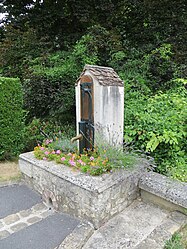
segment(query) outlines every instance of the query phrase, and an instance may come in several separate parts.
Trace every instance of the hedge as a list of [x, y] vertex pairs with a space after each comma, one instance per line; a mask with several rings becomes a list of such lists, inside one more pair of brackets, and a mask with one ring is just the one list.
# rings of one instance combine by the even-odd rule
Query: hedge
[[13, 157], [18, 155], [24, 147], [24, 124], [25, 114], [22, 108], [23, 104], [23, 94], [21, 84], [19, 79], [15, 78], [10, 78], [0, 77], [0, 160], [9, 159]]

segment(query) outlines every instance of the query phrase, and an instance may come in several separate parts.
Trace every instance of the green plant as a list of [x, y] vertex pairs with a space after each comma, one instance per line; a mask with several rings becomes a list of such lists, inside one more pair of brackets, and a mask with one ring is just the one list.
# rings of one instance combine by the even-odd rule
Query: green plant
[[62, 150], [60, 151], [67, 153], [71, 152], [75, 152], [77, 150], [77, 146], [76, 143], [70, 143], [70, 138], [64, 137], [66, 136], [62, 135], [58, 138], [57, 136], [55, 140], [51, 140], [51, 142], [49, 143], [50, 140], [46, 140], [45, 142], [46, 146], [49, 142], [48, 148], [56, 151], [58, 150]]
[[9, 159], [13, 157], [18, 155], [22, 150], [24, 146], [24, 129], [25, 113], [23, 109], [23, 95], [20, 80], [15, 78], [8, 78], [0, 77], [0, 160]]
[[164, 248], [165, 249], [184, 249], [183, 245], [181, 243], [181, 236], [178, 234], [174, 234], [170, 240], [166, 242], [166, 244]]
[[124, 137], [126, 142], [134, 145], [135, 149], [140, 149], [148, 152], [153, 157], [154, 157], [157, 164], [157, 171], [179, 179], [185, 181], [187, 180], [185, 175], [186, 169], [185, 170], [186, 160], [186, 142], [185, 144], [186, 136], [186, 122], [187, 112], [186, 114], [187, 106], [185, 88], [181, 85], [165, 93], [160, 92], [153, 96], [144, 96], [143, 94], [139, 95], [137, 91], [128, 92], [126, 96], [125, 113], [125, 135]]
[[187, 227], [185, 224], [185, 226], [172, 236], [172, 238], [166, 242], [164, 249], [186, 249], [187, 247]]
[[109, 141], [106, 141], [102, 132], [102, 128], [98, 125], [96, 137], [95, 136], [96, 143], [95, 141], [96, 144], [94, 148], [95, 152], [97, 152], [100, 156], [100, 157], [104, 159], [108, 159], [113, 169], [114, 168], [125, 168], [133, 166], [135, 163], [137, 158], [135, 154], [132, 153], [134, 152], [129, 153], [128, 151], [125, 151], [122, 144], [118, 145], [120, 144], [117, 143], [119, 134], [113, 134], [109, 137]]
[[54, 140], [57, 138], [61, 138], [61, 137], [64, 133], [69, 140], [73, 137], [75, 136], [74, 127], [73, 125], [65, 124], [58, 123], [57, 121], [49, 120], [43, 120], [34, 118], [31, 123], [30, 123], [26, 126], [25, 139], [26, 143], [25, 147], [25, 151], [30, 151], [38, 144], [42, 144], [42, 142], [46, 139], [50, 139]]
[[117, 147], [112, 146], [108, 143], [102, 140], [102, 144], [98, 144], [98, 146], [95, 146], [94, 150], [89, 149], [85, 149], [81, 155], [77, 151], [77, 146], [70, 143], [69, 139], [62, 135], [59, 139], [57, 137], [55, 140], [51, 139], [44, 140], [43, 144], [39, 145], [34, 148], [34, 154], [36, 158], [44, 160], [54, 160], [59, 163], [69, 166], [88, 174], [93, 175], [98, 175], [109, 172], [118, 168], [126, 168], [132, 165], [136, 160], [134, 155], [128, 153], [124, 153], [122, 149]]

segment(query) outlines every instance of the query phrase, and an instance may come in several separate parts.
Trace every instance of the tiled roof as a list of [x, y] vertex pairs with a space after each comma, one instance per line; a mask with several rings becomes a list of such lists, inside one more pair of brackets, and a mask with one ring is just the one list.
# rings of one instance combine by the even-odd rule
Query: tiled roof
[[85, 65], [84, 69], [80, 76], [78, 80], [83, 76], [86, 70], [89, 70], [92, 75], [97, 79], [100, 85], [107, 86], [124, 86], [123, 82], [119, 77], [117, 73], [115, 72], [113, 68], [100, 66], [92, 65]]

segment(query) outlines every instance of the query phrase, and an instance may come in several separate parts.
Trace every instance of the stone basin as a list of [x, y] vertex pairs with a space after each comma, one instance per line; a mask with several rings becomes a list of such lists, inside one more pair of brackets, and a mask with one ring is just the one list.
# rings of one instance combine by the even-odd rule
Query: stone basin
[[45, 202], [53, 206], [56, 210], [64, 212], [74, 216], [91, 222], [94, 226], [97, 229], [113, 216], [121, 212], [126, 207], [132, 203], [139, 195], [139, 186], [138, 188], [139, 181], [145, 171], [145, 164], [141, 159], [133, 168], [116, 170], [111, 173], [104, 174], [100, 176], [91, 176], [74, 169], [61, 164], [57, 164], [53, 161], [49, 161], [39, 160], [35, 158], [33, 152], [29, 152], [20, 155], [19, 160], [19, 166], [22, 173], [24, 181], [41, 194]]

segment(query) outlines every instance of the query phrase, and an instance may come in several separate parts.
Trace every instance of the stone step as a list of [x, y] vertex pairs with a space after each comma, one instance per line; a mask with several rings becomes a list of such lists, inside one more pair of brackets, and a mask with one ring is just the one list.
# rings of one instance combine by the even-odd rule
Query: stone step
[[178, 230], [183, 224], [187, 223], [187, 216], [184, 215], [178, 212], [170, 212], [159, 207], [153, 204], [144, 203], [140, 200], [136, 200], [127, 208], [119, 214], [106, 223], [92, 235], [85, 245], [84, 245], [83, 249], [119, 249], [125, 248], [140, 249], [162, 249], [167, 239], [171, 238], [172, 234]]
[[187, 224], [187, 216], [177, 211], [173, 211], [175, 212], [171, 212], [171, 214], [167, 218], [163, 220], [163, 222], [152, 231], [145, 240], [142, 241], [139, 245], [134, 248], [136, 249], [163, 249], [165, 244], [166, 240], [169, 240], [175, 232], [177, 232], [183, 225]]

